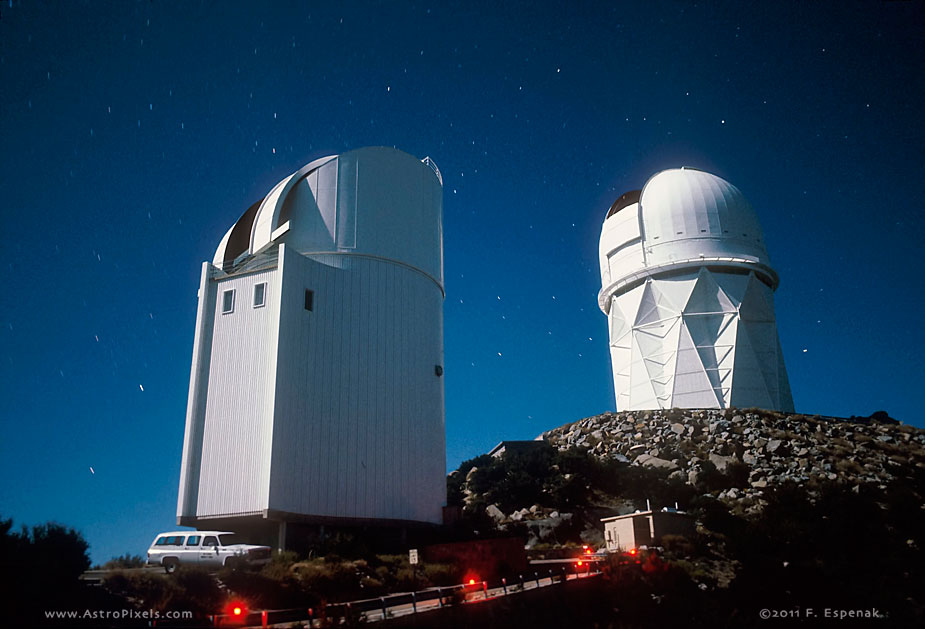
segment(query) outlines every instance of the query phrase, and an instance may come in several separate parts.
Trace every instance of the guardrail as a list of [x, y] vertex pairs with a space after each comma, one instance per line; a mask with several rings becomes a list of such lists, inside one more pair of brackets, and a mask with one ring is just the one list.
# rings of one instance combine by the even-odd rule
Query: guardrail
[[341, 603], [322, 605], [316, 608], [299, 608], [275, 610], [241, 610], [241, 614], [220, 614], [209, 617], [209, 624], [218, 627], [267, 627], [275, 624], [293, 622], [306, 622], [309, 628], [337, 625], [362, 616], [366, 622], [371, 622], [433, 610], [452, 605], [472, 603], [516, 594], [601, 574], [596, 562], [586, 561], [581, 565], [563, 566], [559, 569], [529, 570], [512, 580], [502, 578], [499, 583], [491, 585], [486, 581], [476, 581], [444, 587], [436, 587]]

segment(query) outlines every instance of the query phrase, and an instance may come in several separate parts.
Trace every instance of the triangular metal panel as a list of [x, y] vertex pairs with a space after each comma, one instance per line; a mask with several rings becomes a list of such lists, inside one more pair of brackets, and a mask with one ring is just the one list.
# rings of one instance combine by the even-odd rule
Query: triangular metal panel
[[613, 306], [608, 317], [609, 329], [609, 337], [612, 343], [620, 339], [631, 330], [631, 325], [625, 318], [621, 310], [617, 307]]
[[714, 387], [719, 385], [711, 381], [704, 364], [701, 360], [700, 353], [686, 327], [682, 326], [679, 332], [679, 341], [673, 393], [675, 397], [695, 393], [708, 393], [697, 398], [708, 403], [710, 407], [714, 407], [717, 403]]
[[748, 283], [743, 300], [739, 307], [739, 315], [744, 321], [755, 322], [768, 322], [772, 323], [775, 321], [773, 309], [773, 304], [768, 301], [767, 296], [771, 290], [759, 280], [758, 280], [752, 272], [749, 276]]
[[632, 357], [630, 369], [630, 386], [629, 395], [630, 399], [629, 408], [634, 409], [646, 408], [646, 404], [654, 404], [656, 397], [647, 371], [644, 364], [642, 351], [639, 345], [636, 341], [634, 332], [634, 341], [632, 349]]
[[748, 275], [732, 273], [714, 273], [713, 277], [731, 304], [739, 307], [744, 297], [749, 279]]
[[703, 267], [699, 273], [697, 279], [683, 310], [684, 314], [703, 313], [734, 313], [736, 308], [716, 282], [713, 274]]
[[627, 322], [634, 323], [638, 317], [638, 312], [642, 298], [645, 292], [646, 284], [642, 284], [623, 294], [613, 299], [611, 309], [618, 308], [623, 317]]
[[785, 365], [781, 346], [778, 338], [778, 359], [779, 363], [778, 370], [778, 393], [779, 397], [778, 402], [778, 408], [784, 412], [794, 412], [794, 404], [788, 376]]
[[675, 277], [668, 279], [658, 280], [656, 284], [663, 297], [662, 304], [671, 308], [676, 313], [680, 312], [682, 307], [686, 304], [697, 281], [697, 276], [692, 274], [688, 276]]
[[677, 315], [678, 311], [662, 293], [657, 287], [657, 283], [653, 281], [648, 281], [645, 286], [645, 291], [639, 306], [638, 314], [633, 327], [657, 322], [664, 319]]
[[753, 349], [745, 326], [739, 323], [735, 354], [735, 363], [732, 384], [731, 405], [738, 407], [772, 408], [771, 400], [767, 387], [764, 374]]
[[743, 321], [741, 324], [745, 329], [756, 358], [762, 372], [769, 395], [775, 407], [777, 406], [778, 394], [778, 376], [777, 372], [778, 362], [777, 350], [778, 346], [776, 327], [774, 323], [767, 323]]

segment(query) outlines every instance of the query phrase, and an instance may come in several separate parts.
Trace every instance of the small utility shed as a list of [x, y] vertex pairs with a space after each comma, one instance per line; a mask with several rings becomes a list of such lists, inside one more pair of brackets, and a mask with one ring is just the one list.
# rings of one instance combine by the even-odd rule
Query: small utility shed
[[695, 529], [693, 520], [689, 514], [673, 509], [665, 509], [658, 511], [639, 511], [629, 514], [605, 518], [601, 520], [604, 524], [604, 535], [607, 551], [628, 550], [659, 542], [663, 536], [668, 534], [681, 535], [690, 535]]

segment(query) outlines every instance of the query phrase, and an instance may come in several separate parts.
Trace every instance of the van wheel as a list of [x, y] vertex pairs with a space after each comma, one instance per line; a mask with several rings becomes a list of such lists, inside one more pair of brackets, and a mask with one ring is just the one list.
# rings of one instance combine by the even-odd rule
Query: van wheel
[[224, 567], [236, 570], [240, 567], [239, 561], [234, 557], [225, 558]]
[[173, 574], [176, 570], [178, 566], [178, 560], [174, 558], [168, 558], [164, 560], [163, 565], [167, 574]]

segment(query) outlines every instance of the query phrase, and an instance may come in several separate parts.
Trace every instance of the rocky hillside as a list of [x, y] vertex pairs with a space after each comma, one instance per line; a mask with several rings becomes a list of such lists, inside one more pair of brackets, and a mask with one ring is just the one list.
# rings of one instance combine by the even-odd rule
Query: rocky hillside
[[586, 449], [597, 457], [669, 471], [668, 478], [682, 480], [702, 490], [703, 475], [714, 470], [741, 478], [736, 486], [712, 491], [718, 499], [739, 501], [745, 498], [748, 509], [760, 508], [763, 489], [790, 481], [813, 487], [829, 481], [847, 484], [855, 488], [869, 483], [883, 489], [895, 479], [909, 477], [915, 469], [925, 470], [925, 430], [900, 424], [881, 411], [870, 417], [845, 419], [816, 416], [790, 415], [758, 410], [676, 410], [609, 413], [586, 418], [543, 433], [543, 438], [560, 451], [575, 447]]
[[603, 541], [600, 518], [644, 508], [648, 498], [655, 509], [678, 502], [682, 509], [692, 510], [701, 520], [716, 502], [733, 515], [747, 517], [760, 514], [777, 488], [798, 486], [812, 503], [824, 490], [843, 488], [871, 498], [903, 488], [904, 499], [921, 510], [925, 501], [925, 430], [901, 424], [881, 411], [870, 417], [840, 418], [783, 414], [753, 409], [703, 410], [675, 410], [611, 413], [589, 417], [543, 433], [534, 449], [497, 458], [484, 455], [463, 463], [448, 479], [448, 503], [458, 505], [473, 529], [524, 534], [530, 545]]
[[698, 618], [702, 626], [763, 626], [761, 609], [881, 609], [895, 626], [925, 626], [925, 608], [920, 599], [925, 576], [925, 430], [900, 424], [883, 413], [846, 419], [782, 414], [751, 409], [686, 411], [613, 412], [591, 417], [548, 431], [536, 443], [512, 442], [512, 450], [497, 458], [486, 454], [465, 462], [448, 477], [448, 503], [461, 507], [460, 534], [487, 536], [502, 534], [523, 537], [535, 558], [573, 556], [575, 544], [603, 545], [602, 518], [645, 508], [649, 499], [653, 510], [676, 503], [696, 521], [696, 531], [686, 536], [665, 536], [660, 542], [663, 567], [632, 576], [610, 564], [613, 608], [628, 609], [641, 604], [639, 617]]

